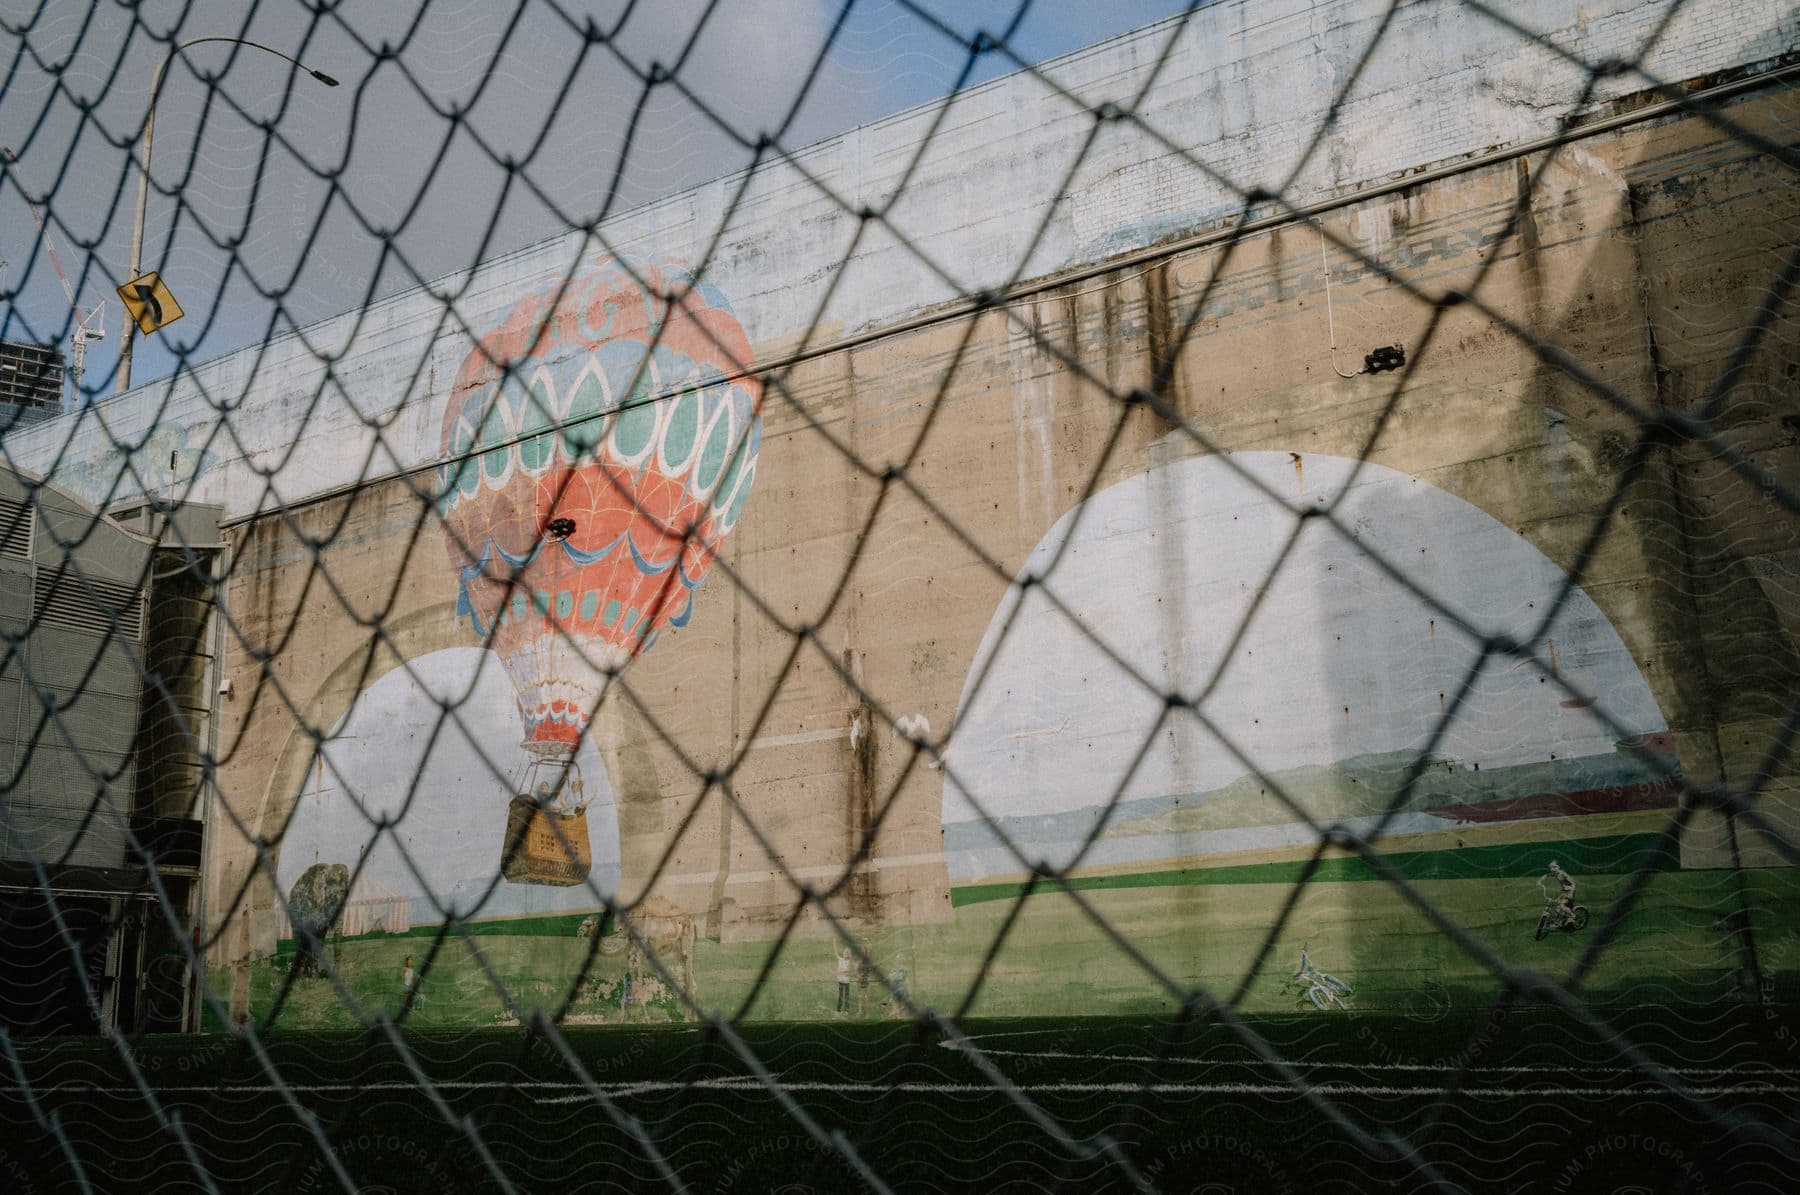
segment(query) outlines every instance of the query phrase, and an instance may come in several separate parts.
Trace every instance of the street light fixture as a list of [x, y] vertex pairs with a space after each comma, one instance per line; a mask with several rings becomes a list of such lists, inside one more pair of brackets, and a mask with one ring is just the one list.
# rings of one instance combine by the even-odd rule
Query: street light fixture
[[[165, 55], [153, 76], [139, 157], [140, 179], [126, 279], [127, 283], [139, 277], [142, 244], [149, 189], [149, 175], [156, 105], [166, 68], [176, 55], [195, 45], [211, 42], [228, 42], [265, 51], [293, 64], [327, 86], [334, 87], [340, 85], [337, 79], [273, 47], [245, 39], [221, 35], [194, 38], [177, 44]], [[130, 387], [134, 334], [134, 323], [128, 317], [124, 322], [123, 335], [115, 382], [115, 393], [122, 393]]]

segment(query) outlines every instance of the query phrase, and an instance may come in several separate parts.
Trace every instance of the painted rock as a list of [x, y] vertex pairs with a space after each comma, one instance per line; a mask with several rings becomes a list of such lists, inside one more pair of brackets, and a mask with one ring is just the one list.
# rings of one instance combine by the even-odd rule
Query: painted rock
[[319, 863], [310, 867], [296, 880], [288, 896], [289, 917], [297, 932], [304, 929], [317, 937], [325, 937], [341, 915], [350, 885], [349, 869], [344, 865]]

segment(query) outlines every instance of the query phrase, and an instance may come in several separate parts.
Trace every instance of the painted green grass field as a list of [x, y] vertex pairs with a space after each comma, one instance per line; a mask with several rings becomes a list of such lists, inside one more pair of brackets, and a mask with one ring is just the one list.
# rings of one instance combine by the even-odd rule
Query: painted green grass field
[[[1071, 896], [1053, 891], [963, 905], [950, 924], [873, 932], [864, 941], [882, 970], [905, 973], [904, 986], [917, 1006], [968, 1010], [982, 1016], [1150, 1015], [1173, 1012], [1180, 1000], [1149, 968], [1183, 991], [1199, 985], [1253, 1013], [1293, 1010], [1298, 996], [1284, 986], [1304, 945], [1314, 965], [1351, 985], [1353, 1009], [1407, 1013], [1486, 1006], [1499, 987], [1494, 975], [1389, 884], [1307, 883], [1259, 971], [1251, 968], [1295, 888], [1281, 882], [1100, 889]], [[253, 1008], [277, 1028], [348, 1029], [401, 1002], [404, 960], [410, 955], [426, 976], [409, 1022], [420, 1028], [503, 1026], [564, 1007], [570, 1024], [615, 1024], [627, 1017], [618, 995], [624, 955], [599, 953], [573, 931], [580, 916], [472, 926], [468, 937], [418, 929], [411, 936], [351, 939], [332, 946], [339, 987], [324, 977], [290, 978], [293, 956], [288, 950], [254, 964]], [[1741, 901], [1748, 906], [1762, 985], [1784, 997], [1800, 996], [1800, 874], [1786, 870], [1746, 873], [1741, 882], [1730, 872], [1655, 872], [1580, 984], [1583, 998], [1609, 1005], [1708, 1003], [1749, 983], [1732, 918]], [[767, 941], [697, 943], [693, 965], [705, 1008], [749, 1020], [833, 1019], [837, 995], [832, 945], [816, 930], [775, 947]], [[1588, 948], [1625, 882], [1623, 877], [1584, 877], [1581, 896], [1595, 918], [1583, 933], [1533, 938], [1542, 899], [1532, 879], [1417, 880], [1420, 894], [1507, 964], [1561, 978]], [[901, 1015], [879, 981], [852, 993], [854, 1019]], [[680, 1019], [685, 1011], [667, 990], [652, 990], [649, 1003], [629, 1010], [633, 1021]]]

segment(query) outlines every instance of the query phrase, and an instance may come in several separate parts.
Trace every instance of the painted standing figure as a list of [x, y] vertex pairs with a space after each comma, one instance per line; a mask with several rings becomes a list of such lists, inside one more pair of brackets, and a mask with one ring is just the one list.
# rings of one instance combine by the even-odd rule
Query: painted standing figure
[[624, 970], [620, 980], [619, 993], [621, 1016], [622, 1021], [632, 1020], [635, 1014], [643, 1012], [635, 999], [635, 979], [642, 966], [642, 955], [636, 946], [632, 945], [627, 952]]
[[424, 1002], [419, 989], [419, 977], [414, 968], [413, 957], [409, 955], [404, 959], [402, 978], [402, 1011], [408, 1011]]

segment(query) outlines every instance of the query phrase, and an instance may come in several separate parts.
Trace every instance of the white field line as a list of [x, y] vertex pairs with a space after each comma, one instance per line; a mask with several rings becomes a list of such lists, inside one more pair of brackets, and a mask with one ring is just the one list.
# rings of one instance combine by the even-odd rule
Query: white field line
[[[1027, 1094], [1142, 1094], [1299, 1095], [1293, 1087], [1279, 1083], [1163, 1083], [1153, 1084], [1068, 1082], [1014, 1084], [1015, 1090]], [[984, 1084], [910, 1082], [897, 1084], [813, 1082], [781, 1083], [784, 1091], [880, 1095], [896, 1090], [908, 1093], [953, 1095], [998, 1094], [1000, 1089]], [[1537, 1097], [1574, 1098], [1599, 1096], [1610, 1099], [1625, 1093], [1616, 1088], [1546, 1087], [1501, 1088], [1485, 1087], [1465, 1090], [1463, 1094], [1507, 1098]], [[755, 1091], [764, 1089], [760, 1081], [751, 1076], [748, 1080], [727, 1079], [705, 1080], [690, 1084], [668, 1081], [623, 1084], [612, 1095], [624, 1096], [670, 1090], [720, 1090]], [[1445, 1093], [1437, 1086], [1399, 1086], [1329, 1083], [1311, 1085], [1308, 1090], [1323, 1096], [1392, 1096], [1439, 1097]], [[1800, 1095], [1800, 1085], [1782, 1086], [1755, 1084], [1717, 1087], [1690, 1087], [1680, 1094], [1706, 1096], [1733, 1095]], [[536, 1104], [582, 1103], [592, 1098], [586, 1093], [533, 1097]], [[1629, 1095], [1675, 1097], [1678, 1093], [1659, 1087], [1629, 1090]]]
[[[1148, 1054], [1097, 1054], [1076, 1052], [1015, 1050], [980, 1048], [970, 1051], [954, 1041], [941, 1041], [939, 1047], [986, 1057], [991, 1056], [1201, 1066], [1269, 1066], [1267, 1062], [1242, 1060], [1223, 1062], [1217, 1060], [1175, 1056], [1160, 1059]], [[1446, 1073], [1457, 1069], [1454, 1059], [1431, 1063], [1376, 1063], [1287, 1060], [1295, 1070], [1350, 1070], [1354, 1071]], [[1500, 1065], [1469, 1068], [1467, 1074], [1546, 1074], [1569, 1075], [1600, 1074], [1629, 1076], [1643, 1073], [1636, 1071], [1622, 1071], [1615, 1067], [1539, 1065]], [[1764, 1075], [1783, 1077], [1800, 1077], [1800, 1073], [1779, 1067], [1752, 1063], [1718, 1067], [1662, 1066], [1661, 1071], [1672, 1074], [1735, 1076]]]
[[[1465, 1087], [1458, 1094], [1479, 1097], [1612, 1097], [1627, 1093], [1636, 1096], [1800, 1095], [1800, 1085], [1757, 1082], [1686, 1086], [1680, 1093], [1646, 1082], [1647, 1086], [1625, 1089], [1616, 1085], [1580, 1087], [1563, 1086]], [[1294, 1086], [1276, 1082], [1077, 1082], [1013, 1083], [1012, 1088], [1024, 1093], [1169, 1094], [1189, 1093], [1263, 1095], [1296, 1094]], [[417, 1083], [392, 1081], [373, 1083], [230, 1084], [226, 1087], [194, 1085], [152, 1087], [158, 1095], [309, 1093], [417, 1092]], [[1002, 1089], [990, 1084], [949, 1082], [878, 1083], [814, 1081], [777, 1082], [787, 1092], [879, 1094], [891, 1091], [925, 1094], [994, 1094]], [[757, 1076], [737, 1076], [689, 1081], [665, 1080], [619, 1081], [594, 1085], [610, 1097], [690, 1090], [755, 1092], [766, 1088]], [[547, 1104], [584, 1102], [593, 1098], [587, 1085], [572, 1081], [539, 1081], [508, 1083], [445, 1080], [432, 1085], [442, 1091], [511, 1089], [525, 1093], [562, 1093], [534, 1095], [534, 1102]], [[1308, 1086], [1320, 1095], [1441, 1096], [1445, 1090], [1439, 1085], [1398, 1085], [1327, 1082]], [[56, 1095], [140, 1095], [137, 1086], [95, 1086], [76, 1083], [55, 1088]], [[1610, 1071], [1620, 1079], [1635, 1078], [1634, 1073]]]

